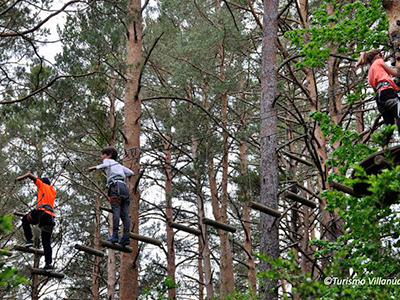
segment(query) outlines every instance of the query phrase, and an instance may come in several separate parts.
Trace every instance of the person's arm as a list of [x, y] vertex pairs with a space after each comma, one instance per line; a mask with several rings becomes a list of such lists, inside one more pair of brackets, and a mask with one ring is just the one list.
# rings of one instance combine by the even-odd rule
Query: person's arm
[[96, 166], [92, 166], [88, 168], [87, 171], [88, 172], [90, 172], [96, 170]]
[[393, 68], [389, 67], [386, 63], [382, 62], [382, 66], [387, 73], [391, 75], [396, 77], [397, 76], [399, 72], [398, 68]]
[[34, 183], [37, 179], [37, 177], [31, 173], [27, 173], [25, 174], [20, 176], [15, 179], [15, 181], [20, 181], [25, 179], [28, 178], [32, 180]]
[[109, 167], [110, 163], [107, 159], [105, 159], [102, 164], [95, 166], [90, 167], [86, 170], [89, 172], [93, 171], [97, 169], [103, 169]]
[[124, 166], [122, 166], [124, 172], [126, 177], [132, 177], [134, 174], [134, 172], [130, 169]]

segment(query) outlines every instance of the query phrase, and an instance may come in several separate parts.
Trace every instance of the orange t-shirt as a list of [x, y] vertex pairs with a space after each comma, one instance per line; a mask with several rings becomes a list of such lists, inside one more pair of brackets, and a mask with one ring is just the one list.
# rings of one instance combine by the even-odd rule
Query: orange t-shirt
[[380, 82], [385, 81], [389, 82], [392, 86], [386, 85], [379, 89], [381, 90], [388, 89], [392, 88], [397, 91], [399, 89], [395, 83], [393, 81], [391, 77], [384, 68], [383, 65], [385, 63], [383, 59], [381, 58], [377, 58], [372, 64], [369, 70], [368, 75], [368, 81], [371, 86], [375, 91], [379, 81]]
[[41, 210], [45, 210], [46, 212], [47, 213], [55, 217], [55, 213], [43, 207], [38, 207], [41, 205], [47, 204], [51, 206], [54, 211], [54, 205], [56, 193], [56, 191], [53, 186], [43, 183], [40, 179], [36, 179], [35, 184], [36, 185], [38, 189], [37, 202], [37, 208]]

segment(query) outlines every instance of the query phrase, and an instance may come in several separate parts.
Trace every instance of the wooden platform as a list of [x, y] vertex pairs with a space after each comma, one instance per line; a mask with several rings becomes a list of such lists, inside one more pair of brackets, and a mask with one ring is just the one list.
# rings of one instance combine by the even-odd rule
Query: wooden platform
[[132, 252], [132, 248], [128, 246], [123, 246], [116, 243], [112, 243], [107, 241], [101, 240], [100, 243], [102, 247], [104, 247], [119, 251], [123, 252], [130, 253]]
[[17, 251], [19, 251], [29, 253], [41, 255], [44, 255], [44, 251], [40, 249], [38, 249], [31, 247], [27, 247], [16, 245], [13, 249]]
[[75, 249], [86, 252], [86, 253], [100, 257], [104, 257], [105, 255], [105, 253], [97, 249], [92, 248], [84, 245], [77, 244], [73, 247], [75, 247]]
[[61, 273], [59, 273], [55, 271], [54, 270], [50, 271], [45, 270], [36, 268], [32, 268], [31, 271], [32, 275], [33, 274], [50, 277], [57, 278], [61, 279], [65, 277], [65, 274]]
[[[387, 151], [382, 150], [370, 155], [357, 164], [363, 168], [367, 176], [374, 174], [375, 175], [381, 173], [385, 169], [391, 168], [400, 164], [400, 146], [396, 146], [387, 149]], [[364, 181], [367, 179], [359, 174], [354, 169], [351, 175], [353, 179], [358, 179], [359, 182], [353, 184], [353, 190], [355, 194], [362, 195], [371, 195], [371, 193], [368, 189], [370, 185]], [[398, 202], [399, 196], [399, 191], [388, 191], [384, 197], [383, 203], [377, 203], [378, 208], [382, 205], [390, 205]]]

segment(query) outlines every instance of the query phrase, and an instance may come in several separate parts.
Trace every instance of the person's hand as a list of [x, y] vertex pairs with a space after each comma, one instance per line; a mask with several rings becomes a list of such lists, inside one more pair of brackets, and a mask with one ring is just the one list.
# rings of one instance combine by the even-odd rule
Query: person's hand
[[93, 167], [89, 167], [87, 170], [87, 172], [90, 172], [96, 170], [96, 166], [91, 166]]

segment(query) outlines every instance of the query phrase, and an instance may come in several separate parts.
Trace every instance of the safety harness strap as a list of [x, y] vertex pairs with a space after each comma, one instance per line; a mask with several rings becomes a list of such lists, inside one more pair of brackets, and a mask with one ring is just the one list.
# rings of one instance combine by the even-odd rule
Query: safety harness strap
[[40, 208], [44, 208], [49, 211], [54, 213], [54, 209], [50, 206], [52, 205], [46, 204], [41, 204], [37, 207]]
[[375, 91], [378, 92], [380, 88], [382, 88], [384, 86], [392, 86], [392, 84], [390, 82], [386, 81], [382, 81], [378, 82], [378, 83]]

